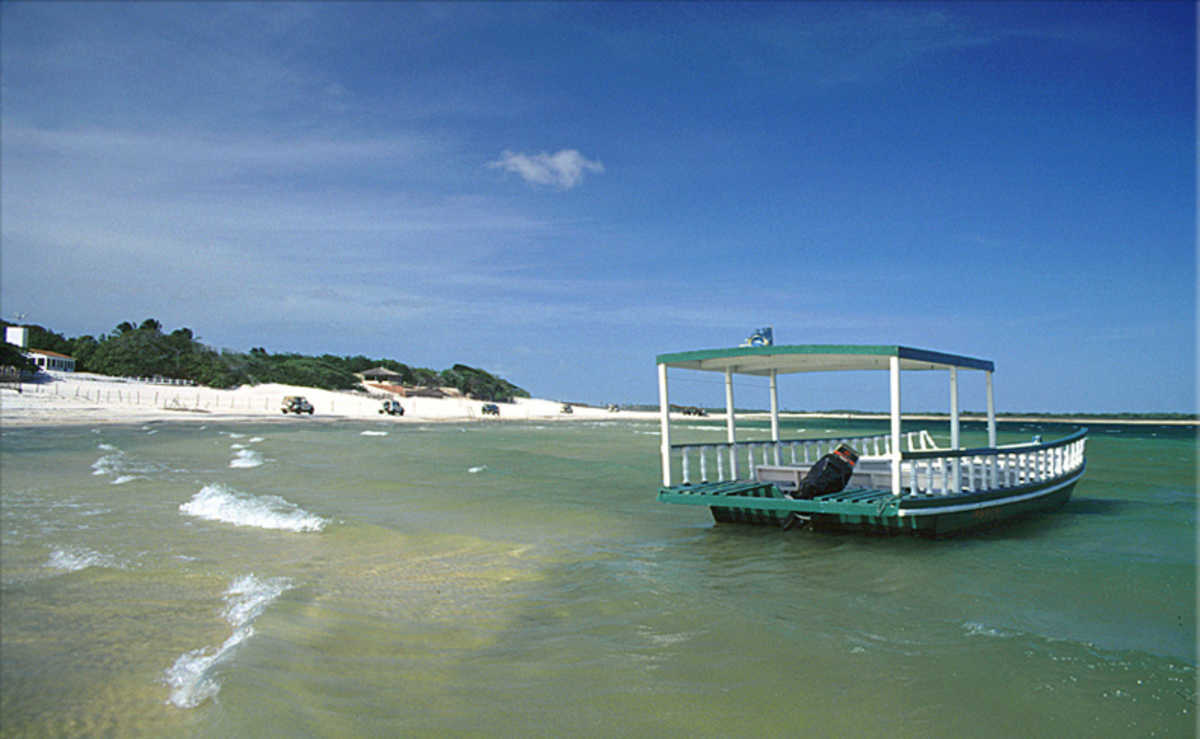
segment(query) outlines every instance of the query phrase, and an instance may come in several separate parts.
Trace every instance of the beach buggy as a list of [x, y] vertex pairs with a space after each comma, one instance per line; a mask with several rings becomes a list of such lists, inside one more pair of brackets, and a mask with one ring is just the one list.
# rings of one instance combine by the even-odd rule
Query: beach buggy
[[393, 400], [384, 400], [378, 413], [396, 416], [403, 416], [405, 412], [399, 401]]
[[288, 396], [283, 399], [281, 407], [281, 412], [286, 416], [289, 412], [298, 415], [305, 413], [312, 415], [314, 411], [313, 407], [304, 396]]

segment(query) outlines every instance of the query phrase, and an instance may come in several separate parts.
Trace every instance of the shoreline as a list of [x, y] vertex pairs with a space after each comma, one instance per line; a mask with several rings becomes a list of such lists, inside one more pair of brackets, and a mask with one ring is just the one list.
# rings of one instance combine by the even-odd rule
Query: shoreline
[[[366, 392], [336, 391], [276, 384], [256, 385], [223, 390], [194, 386], [172, 386], [83, 373], [50, 373], [40, 382], [0, 388], [0, 427], [7, 428], [129, 424], [159, 422], [281, 423], [302, 421], [279, 411], [283, 396], [302, 395], [311, 401], [316, 413], [301, 420], [318, 423], [374, 420], [385, 424], [410, 424], [524, 421], [660, 421], [659, 411], [623, 409], [617, 412], [588, 405], [570, 404], [572, 413], [562, 413], [563, 401], [520, 397], [513, 403], [498, 403], [500, 416], [485, 416], [480, 412], [485, 402], [458, 396], [439, 398], [417, 397], [400, 398], [391, 393], [372, 388]], [[999, 423], [1199, 427], [1199, 420], [1068, 416], [1023, 414], [998, 416]], [[781, 411], [780, 419], [887, 421], [890, 415], [880, 412]], [[405, 410], [405, 416], [382, 415], [378, 410], [384, 399], [399, 399]], [[949, 414], [903, 413], [904, 420], [949, 423]], [[671, 412], [672, 421], [725, 421], [724, 412], [698, 417]], [[739, 419], [766, 420], [771, 416], [764, 411], [738, 413]], [[964, 422], [985, 422], [986, 416], [975, 413], [960, 416]]]
[[[171, 421], [189, 423], [323, 423], [373, 420], [380, 423], [404, 425], [438, 423], [537, 421], [657, 420], [658, 413], [628, 410], [614, 413], [604, 408], [571, 404], [572, 413], [562, 413], [563, 402], [545, 399], [517, 398], [514, 403], [495, 403], [500, 409], [500, 416], [483, 415], [482, 408], [487, 402], [454, 396], [440, 398], [402, 397], [373, 387], [364, 392], [327, 390], [279, 384], [266, 384], [225, 390], [196, 386], [175, 386], [82, 373], [50, 373], [40, 382], [0, 388], [0, 428], [138, 424]], [[301, 418], [281, 413], [282, 398], [293, 395], [306, 396], [315, 412]], [[383, 400], [399, 400], [406, 413], [401, 417], [379, 412]]]

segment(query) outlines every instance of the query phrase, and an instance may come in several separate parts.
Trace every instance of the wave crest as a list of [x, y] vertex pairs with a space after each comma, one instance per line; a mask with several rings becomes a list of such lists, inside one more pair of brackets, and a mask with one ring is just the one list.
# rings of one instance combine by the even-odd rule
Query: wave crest
[[239, 644], [254, 634], [252, 623], [264, 611], [266, 607], [292, 586], [288, 578], [259, 579], [252, 574], [235, 579], [223, 597], [227, 605], [222, 616], [235, 628], [230, 637], [218, 648], [206, 647], [189, 651], [180, 656], [164, 674], [164, 682], [172, 688], [168, 701], [179, 708], [193, 708], [217, 694], [221, 685], [208, 674], [210, 667], [225, 657]]
[[57, 549], [52, 552], [45, 566], [49, 568], [71, 572], [93, 567], [101, 567], [121, 569], [125, 569], [125, 564], [116, 557], [83, 547], [72, 547], [65, 549]]
[[245, 448], [238, 448], [233, 459], [229, 463], [229, 468], [252, 468], [260, 466], [265, 462], [262, 456], [258, 451]]
[[265, 495], [258, 496], [236, 490], [220, 483], [214, 483], [205, 486], [187, 502], [180, 505], [179, 509], [182, 513], [204, 519], [257, 528], [303, 532], [321, 531], [329, 521], [303, 509], [279, 496]]

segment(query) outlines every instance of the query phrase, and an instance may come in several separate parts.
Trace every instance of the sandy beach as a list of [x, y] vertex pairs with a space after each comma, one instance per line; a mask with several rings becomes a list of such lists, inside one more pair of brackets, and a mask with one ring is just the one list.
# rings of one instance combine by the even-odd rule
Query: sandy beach
[[[658, 412], [645, 410], [610, 411], [605, 408], [571, 403], [572, 413], [564, 413], [562, 401], [520, 397], [513, 403], [498, 403], [500, 416], [484, 416], [481, 410], [485, 402], [452, 395], [444, 398], [400, 397], [372, 386], [365, 392], [327, 390], [279, 384], [267, 384], [224, 390], [205, 387], [172, 385], [83, 373], [45, 372], [38, 381], [0, 389], [0, 424], [9, 427], [139, 423], [154, 421], [250, 421], [311, 422], [373, 419], [401, 424], [443, 422], [485, 421], [658, 420]], [[1001, 417], [1004, 422], [1197, 426], [1196, 420], [1078, 417], [1026, 415]], [[782, 418], [803, 419], [887, 420], [887, 413], [809, 412], [782, 412]], [[304, 395], [314, 407], [314, 415], [301, 418], [280, 413], [284, 396]], [[399, 400], [406, 412], [402, 417], [380, 414], [382, 400]], [[905, 420], [946, 422], [945, 414], [904, 413]], [[738, 413], [739, 419], [766, 420], [770, 415], [762, 412]], [[964, 413], [963, 420], [982, 421], [984, 416]], [[706, 419], [723, 422], [723, 413], [710, 413]], [[672, 412], [672, 419], [683, 419], [682, 414]]]
[[[267, 384], [223, 390], [204, 387], [172, 385], [83, 373], [44, 372], [39, 382], [0, 389], [0, 424], [11, 427], [168, 421], [254, 421], [273, 420], [293, 422], [372, 419], [403, 424], [436, 422], [495, 421], [497, 416], [484, 416], [481, 411], [486, 402], [460, 397], [401, 397], [373, 388], [365, 392], [333, 391], [279, 384]], [[611, 412], [605, 408], [571, 404], [572, 413], [564, 413], [562, 401], [519, 398], [513, 403], [496, 403], [500, 410], [499, 420], [578, 420], [657, 419], [657, 413], [642, 411]], [[284, 396], [303, 395], [314, 407], [312, 416], [285, 415], [280, 411]], [[380, 414], [382, 400], [398, 400], [406, 411], [402, 417]]]

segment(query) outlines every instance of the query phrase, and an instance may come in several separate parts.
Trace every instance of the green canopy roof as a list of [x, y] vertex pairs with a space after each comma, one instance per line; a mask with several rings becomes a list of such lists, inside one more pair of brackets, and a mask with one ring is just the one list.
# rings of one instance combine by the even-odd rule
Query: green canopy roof
[[769, 375], [772, 369], [781, 374], [802, 372], [864, 370], [889, 370], [891, 356], [900, 358], [900, 370], [945, 370], [953, 367], [994, 372], [994, 365], [992, 361], [895, 345], [773, 345], [704, 350], [659, 355], [655, 362], [669, 367], [722, 372], [729, 370], [736, 374]]

